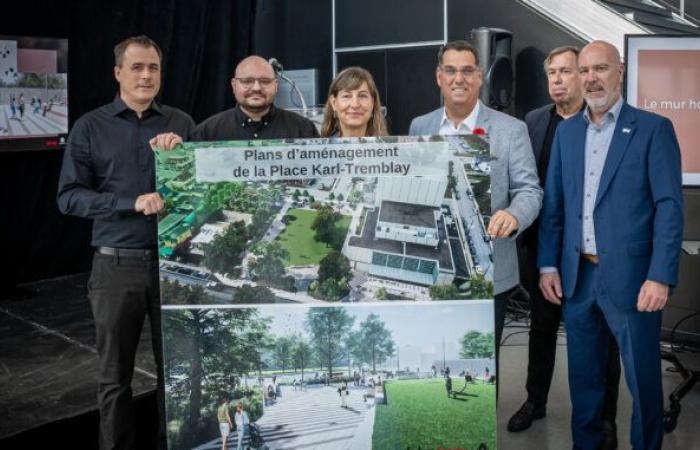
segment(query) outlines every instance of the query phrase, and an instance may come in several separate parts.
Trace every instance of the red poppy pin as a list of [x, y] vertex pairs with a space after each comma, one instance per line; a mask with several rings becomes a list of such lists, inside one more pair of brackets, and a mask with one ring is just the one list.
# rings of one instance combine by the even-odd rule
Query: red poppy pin
[[486, 135], [486, 130], [482, 128], [477, 128], [473, 129], [473, 134], [476, 135], [481, 136]]

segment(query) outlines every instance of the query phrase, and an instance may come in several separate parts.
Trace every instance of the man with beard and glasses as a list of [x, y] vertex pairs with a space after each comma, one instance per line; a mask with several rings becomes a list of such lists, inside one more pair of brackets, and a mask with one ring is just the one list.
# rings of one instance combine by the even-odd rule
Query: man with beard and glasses
[[[530, 299], [530, 320], [528, 364], [526, 387], [527, 400], [508, 422], [508, 431], [517, 432], [528, 429], [533, 421], [546, 416], [546, 405], [553, 374], [559, 326], [561, 319], [561, 306], [550, 303], [543, 296], [538, 287], [539, 273], [537, 266], [537, 236], [539, 225], [537, 220], [523, 233], [523, 246], [526, 251], [526, 264], [525, 271]], [[555, 132], [559, 123], [579, 113], [584, 107], [582, 83], [578, 73], [577, 59], [580, 49], [569, 45], [553, 49], [543, 63], [548, 82], [548, 90], [552, 103], [529, 112], [525, 117], [538, 169], [540, 184], [543, 188]], [[620, 374], [619, 351], [611, 339], [606, 378], [607, 389], [603, 411], [605, 440], [602, 450], [617, 448], [615, 417]]]
[[562, 304], [567, 333], [569, 381], [572, 404], [572, 433], [574, 449], [599, 450], [604, 438], [603, 414], [606, 392], [606, 371], [610, 342], [613, 338], [619, 347], [628, 387], [633, 398], [631, 433], [632, 448], [643, 450], [661, 449], [663, 434], [663, 396], [661, 380], [660, 343], [661, 312], [668, 299], [670, 288], [677, 283], [683, 221], [680, 151], [671, 121], [661, 116], [629, 106], [621, 99], [621, 82], [624, 69], [617, 49], [607, 42], [594, 41], [582, 50], [577, 60], [587, 109], [560, 124], [555, 135], [546, 181], [543, 208], [540, 217], [539, 246], [540, 287], [546, 299], [555, 304]]
[[237, 103], [235, 107], [214, 115], [198, 125], [195, 131], [194, 140], [204, 141], [225, 140], [247, 140], [293, 138], [309, 138], [318, 137], [318, 131], [310, 120], [292, 112], [277, 108], [273, 104], [278, 88], [278, 82], [273, 68], [266, 60], [259, 56], [253, 55], [245, 58], [239, 63], [231, 80], [232, 89]]

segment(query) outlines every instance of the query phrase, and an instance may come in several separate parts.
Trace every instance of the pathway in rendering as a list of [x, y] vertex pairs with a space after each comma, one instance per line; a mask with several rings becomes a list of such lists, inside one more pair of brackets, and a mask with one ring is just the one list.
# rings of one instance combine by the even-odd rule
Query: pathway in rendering
[[[352, 447], [356, 432], [364, 420], [368, 412], [372, 412], [363, 401], [362, 396], [364, 389], [355, 389], [350, 385], [351, 392], [347, 399], [348, 409], [341, 408], [336, 386], [326, 387], [310, 387], [305, 391], [295, 391], [290, 387], [284, 385], [282, 395], [274, 405], [266, 407], [263, 416], [258, 422], [265, 444], [270, 450], [289, 449], [347, 450]], [[198, 450], [215, 450], [221, 448], [221, 439], [219, 438], [196, 448]], [[236, 449], [237, 436], [235, 432], [229, 436], [228, 448]]]
[[31, 105], [27, 103], [25, 106], [25, 112], [22, 120], [18, 120], [20, 116], [17, 110], [15, 114], [15, 119], [12, 119], [11, 110], [10, 106], [6, 104], [0, 105], [0, 137], [15, 136], [50, 135], [54, 135], [60, 133], [67, 133], [67, 114], [65, 106], [57, 105], [53, 105], [51, 110], [45, 116], [40, 112], [35, 114]]

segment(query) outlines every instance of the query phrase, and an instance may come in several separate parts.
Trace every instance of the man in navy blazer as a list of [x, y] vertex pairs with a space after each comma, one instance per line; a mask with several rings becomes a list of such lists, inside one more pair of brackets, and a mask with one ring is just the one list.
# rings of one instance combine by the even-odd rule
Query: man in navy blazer
[[628, 387], [634, 400], [631, 433], [632, 446], [637, 450], [660, 449], [663, 436], [663, 398], [659, 347], [662, 309], [667, 302], [670, 288], [676, 284], [683, 223], [680, 151], [671, 122], [663, 117], [631, 107], [623, 102], [620, 94], [623, 69], [617, 49], [609, 43], [594, 40], [580, 52], [578, 63], [587, 109], [560, 124], [556, 133], [547, 175], [543, 208], [540, 218], [539, 248], [540, 286], [546, 299], [556, 304], [563, 302], [563, 315], [567, 330], [569, 378], [572, 407], [572, 430], [574, 449], [597, 449], [602, 441], [601, 413], [605, 394], [605, 370], [610, 338], [614, 338], [619, 346]]
[[[528, 362], [526, 388], [527, 400], [510, 419], [507, 427], [510, 432], [518, 432], [528, 429], [534, 421], [546, 416], [546, 407], [553, 374], [562, 307], [546, 301], [538, 287], [539, 271], [537, 264], [537, 247], [539, 222], [535, 221], [523, 234], [522, 245], [526, 255], [524, 271], [530, 296], [530, 325], [528, 345]], [[581, 80], [578, 73], [577, 57], [580, 51], [577, 47], [563, 46], [552, 49], [544, 60], [543, 68], [547, 78], [548, 92], [552, 103], [529, 112], [525, 118], [536, 162], [540, 185], [544, 188], [555, 132], [558, 124], [580, 112], [585, 105]], [[606, 397], [602, 415], [605, 432], [605, 441], [600, 450], [617, 449], [617, 443], [615, 419], [620, 375], [620, 359], [617, 347], [612, 339], [606, 376]]]

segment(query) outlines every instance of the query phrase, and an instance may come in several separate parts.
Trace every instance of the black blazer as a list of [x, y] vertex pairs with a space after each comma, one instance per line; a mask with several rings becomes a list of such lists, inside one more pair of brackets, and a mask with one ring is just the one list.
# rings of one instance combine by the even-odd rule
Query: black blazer
[[533, 151], [537, 165], [539, 163], [542, 152], [542, 148], [546, 134], [550, 118], [551, 110], [554, 104], [548, 104], [527, 113], [524, 119], [527, 125], [528, 131], [532, 146]]
[[[554, 104], [549, 104], [526, 113], [524, 120], [527, 125], [530, 140], [537, 166], [539, 165], [542, 152], [542, 148], [551, 116], [551, 110]], [[533, 256], [536, 255], [539, 221], [537, 219], [528, 229], [524, 231], [522, 243], [530, 252], [535, 252]]]

